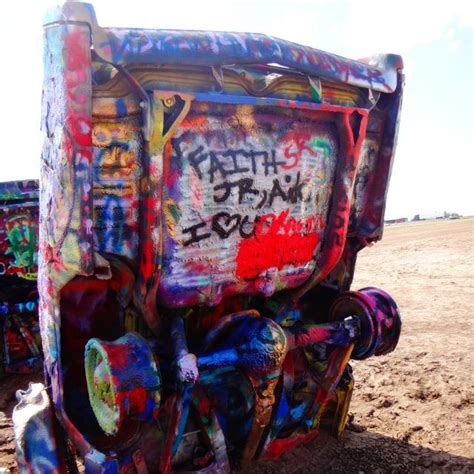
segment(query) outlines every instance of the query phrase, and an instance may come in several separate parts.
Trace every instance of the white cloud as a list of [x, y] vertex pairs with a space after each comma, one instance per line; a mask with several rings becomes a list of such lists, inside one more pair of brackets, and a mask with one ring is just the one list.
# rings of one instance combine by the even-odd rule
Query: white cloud
[[442, 37], [455, 24], [472, 27], [474, 23], [472, 2], [464, 0], [423, 1], [403, 0], [383, 4], [378, 0], [354, 0], [347, 2], [348, 7], [347, 11], [340, 11], [344, 18], [343, 22], [333, 28], [334, 33], [340, 35], [345, 54], [354, 57], [383, 52], [403, 54], [419, 44], [434, 41]]

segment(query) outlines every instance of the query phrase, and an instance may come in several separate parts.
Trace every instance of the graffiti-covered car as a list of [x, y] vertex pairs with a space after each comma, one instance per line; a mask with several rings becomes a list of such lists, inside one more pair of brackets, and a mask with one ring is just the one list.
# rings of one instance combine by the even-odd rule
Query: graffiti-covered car
[[38, 321], [38, 295], [36, 285], [37, 276], [38, 238], [38, 182], [28, 181], [0, 182], [0, 358], [0, 376], [11, 373], [25, 373], [42, 368], [40, 333]]
[[[386, 54], [356, 61], [260, 34], [99, 27], [92, 6], [69, 1], [45, 17], [43, 120], [44, 143], [41, 173], [39, 265], [40, 316], [46, 380], [22, 393], [15, 414], [19, 465], [27, 472], [74, 470], [74, 456], [81, 457], [87, 472], [224, 472], [262, 460], [276, 459], [284, 452], [316, 437], [322, 429], [339, 436], [344, 430], [354, 382], [349, 360], [390, 353], [396, 346], [402, 325], [396, 304], [388, 294], [373, 287], [350, 291], [358, 251], [382, 238], [385, 200], [396, 140], [403, 84], [401, 57]], [[44, 435], [33, 436], [39, 425]]]

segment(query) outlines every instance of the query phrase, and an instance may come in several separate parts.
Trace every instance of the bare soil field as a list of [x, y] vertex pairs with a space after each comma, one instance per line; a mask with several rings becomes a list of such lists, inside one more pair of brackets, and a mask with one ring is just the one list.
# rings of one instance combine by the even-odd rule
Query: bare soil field
[[[321, 435], [317, 440], [286, 455], [278, 462], [259, 464], [246, 472], [265, 473], [439, 472], [474, 472], [474, 218], [400, 224], [387, 227], [382, 241], [360, 253], [353, 288], [377, 286], [387, 291], [395, 298], [402, 312], [403, 324], [402, 335], [396, 351], [388, 355], [353, 363], [356, 382], [348, 428], [340, 440]], [[0, 467], [14, 467], [14, 449], [10, 418], [15, 388], [26, 388], [28, 377], [14, 377], [0, 383]]]

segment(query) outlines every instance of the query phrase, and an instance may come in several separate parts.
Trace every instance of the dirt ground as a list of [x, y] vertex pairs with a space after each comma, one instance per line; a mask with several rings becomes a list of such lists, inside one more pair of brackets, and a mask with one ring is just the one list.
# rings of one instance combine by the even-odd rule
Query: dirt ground
[[[383, 241], [360, 253], [353, 288], [377, 286], [387, 291], [394, 297], [402, 311], [403, 323], [402, 335], [396, 351], [389, 355], [353, 363], [356, 382], [348, 429], [339, 441], [323, 435], [313, 442], [286, 455], [278, 462], [255, 465], [248, 473], [275, 473], [430, 472], [474, 472], [474, 317], [474, 219], [410, 223], [386, 227]], [[1, 383], [0, 402], [0, 467], [14, 465], [14, 453], [10, 418], [14, 389], [26, 387], [28, 377], [17, 377]]]
[[259, 466], [257, 473], [282, 473], [439, 472], [474, 472], [474, 218], [400, 224], [386, 227], [383, 240], [360, 253], [352, 287], [377, 286], [389, 292], [399, 304], [403, 321], [402, 334], [397, 349], [391, 354], [352, 363], [356, 382], [350, 410], [351, 423], [339, 442], [326, 437], [286, 455], [277, 463]]

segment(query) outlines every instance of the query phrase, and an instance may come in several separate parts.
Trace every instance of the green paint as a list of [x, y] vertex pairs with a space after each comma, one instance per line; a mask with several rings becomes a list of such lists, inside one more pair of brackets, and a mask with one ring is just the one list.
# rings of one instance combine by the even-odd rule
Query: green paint
[[176, 204], [168, 204], [167, 207], [167, 209], [170, 214], [173, 218], [175, 222], [178, 222], [182, 214], [179, 208]]
[[317, 148], [322, 149], [324, 154], [324, 158], [329, 158], [331, 155], [333, 151], [331, 145], [326, 141], [319, 138], [314, 138], [308, 145], [312, 148]]

